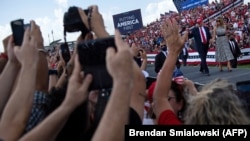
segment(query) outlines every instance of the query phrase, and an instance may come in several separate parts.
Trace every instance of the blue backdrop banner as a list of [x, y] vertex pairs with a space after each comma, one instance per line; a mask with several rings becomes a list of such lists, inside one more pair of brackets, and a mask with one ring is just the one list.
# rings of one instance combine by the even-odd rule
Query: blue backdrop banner
[[207, 0], [187, 0], [183, 2], [182, 5], [182, 11], [185, 10], [193, 9], [194, 8], [198, 6], [206, 5], [210, 2]]

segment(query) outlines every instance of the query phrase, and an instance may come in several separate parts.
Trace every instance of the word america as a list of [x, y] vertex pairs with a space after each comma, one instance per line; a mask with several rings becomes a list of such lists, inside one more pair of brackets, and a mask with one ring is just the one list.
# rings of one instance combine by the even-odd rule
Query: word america
[[170, 129], [169, 132], [165, 131], [159, 131], [155, 129], [153, 129], [150, 131], [138, 131], [134, 129], [129, 129], [129, 136], [219, 136], [220, 132], [219, 133], [219, 129], [214, 129], [203, 131], [192, 129], [188, 130], [186, 129], [180, 130]]

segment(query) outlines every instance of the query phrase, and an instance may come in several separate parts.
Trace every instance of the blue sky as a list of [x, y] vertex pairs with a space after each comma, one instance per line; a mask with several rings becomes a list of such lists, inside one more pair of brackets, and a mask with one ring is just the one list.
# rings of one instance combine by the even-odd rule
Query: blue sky
[[[114, 30], [112, 15], [113, 15], [137, 9], [141, 9], [141, 12], [144, 26], [159, 17], [160, 13], [163, 13], [170, 10], [177, 11], [172, 1], [172, 0], [117, 0], [22, 0], [1, 0], [0, 5], [1, 12], [0, 17], [0, 39], [1, 41], [7, 36], [11, 34], [10, 21], [20, 18], [24, 19], [26, 23], [33, 19], [41, 28], [44, 40], [44, 45], [47, 45], [54, 40], [63, 39], [63, 15], [65, 11], [67, 11], [68, 7], [73, 5], [81, 7], [84, 9], [91, 5], [98, 5], [100, 13], [102, 13], [107, 31], [111, 34], [113, 34]], [[75, 40], [79, 33], [72, 33], [67, 35], [68, 41]], [[0, 43], [0, 52], [4, 51], [3, 50], [2, 43]], [[53, 29], [53, 37], [51, 32]], [[250, 0], [244, 0], [249, 2]], [[211, 2], [212, 0], [208, 0]]]

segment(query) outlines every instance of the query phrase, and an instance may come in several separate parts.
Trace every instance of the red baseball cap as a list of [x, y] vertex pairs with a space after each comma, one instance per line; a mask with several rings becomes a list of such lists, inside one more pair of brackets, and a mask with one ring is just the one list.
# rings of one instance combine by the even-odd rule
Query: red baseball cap
[[199, 24], [201, 24], [203, 20], [199, 18], [199, 20], [198, 18], [196, 22]]

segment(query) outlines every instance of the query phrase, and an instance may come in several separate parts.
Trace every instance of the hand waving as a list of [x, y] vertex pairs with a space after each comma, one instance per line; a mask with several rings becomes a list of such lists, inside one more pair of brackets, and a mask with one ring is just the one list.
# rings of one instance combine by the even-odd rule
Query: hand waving
[[186, 39], [187, 41], [188, 36], [188, 32], [185, 32], [185, 33], [182, 37], [179, 33], [179, 28], [177, 23], [175, 19], [167, 19], [164, 23], [162, 27], [163, 35], [167, 43], [168, 50], [169, 52], [178, 53], [178, 55], [184, 46]]

